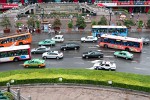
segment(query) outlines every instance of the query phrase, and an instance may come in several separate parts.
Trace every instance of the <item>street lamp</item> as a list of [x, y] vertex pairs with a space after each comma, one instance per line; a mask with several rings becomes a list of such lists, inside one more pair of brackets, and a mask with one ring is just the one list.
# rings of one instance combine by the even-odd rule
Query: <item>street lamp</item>
[[42, 20], [43, 22], [44, 12], [44, 8], [41, 8], [41, 10]]
[[109, 12], [110, 16], [109, 25], [111, 24], [111, 20], [112, 10], [110, 7]]

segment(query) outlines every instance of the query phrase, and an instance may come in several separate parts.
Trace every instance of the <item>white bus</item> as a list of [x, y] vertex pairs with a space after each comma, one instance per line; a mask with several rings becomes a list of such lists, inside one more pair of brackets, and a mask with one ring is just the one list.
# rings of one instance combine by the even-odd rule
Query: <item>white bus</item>
[[93, 25], [92, 28], [92, 35], [95, 36], [99, 37], [100, 36], [103, 34], [107, 34], [121, 36], [127, 36], [128, 34], [128, 30], [126, 26], [116, 26], [112, 25], [114, 26], [106, 25]]
[[15, 61], [16, 62], [22, 60], [24, 60], [31, 59], [31, 55], [30, 46], [28, 45], [18, 45], [20, 46], [16, 46], [4, 47], [0, 48], [0, 63], [3, 62]]

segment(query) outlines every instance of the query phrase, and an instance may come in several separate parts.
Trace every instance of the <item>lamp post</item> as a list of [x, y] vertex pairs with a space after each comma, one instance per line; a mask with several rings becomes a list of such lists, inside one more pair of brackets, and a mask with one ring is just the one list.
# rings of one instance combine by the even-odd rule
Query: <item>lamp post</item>
[[42, 20], [43, 22], [44, 12], [44, 8], [41, 8], [41, 10]]
[[110, 16], [109, 25], [111, 24], [111, 20], [112, 10], [110, 7], [109, 12]]

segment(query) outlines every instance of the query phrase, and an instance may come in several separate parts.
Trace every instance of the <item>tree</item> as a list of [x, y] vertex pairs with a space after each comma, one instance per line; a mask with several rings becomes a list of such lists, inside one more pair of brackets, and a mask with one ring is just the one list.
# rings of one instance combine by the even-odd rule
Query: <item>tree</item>
[[84, 18], [82, 16], [78, 16], [77, 18], [76, 25], [79, 29], [83, 29], [87, 26], [86, 25]]
[[97, 24], [96, 21], [92, 21], [92, 25], [96, 25]]
[[73, 28], [73, 21], [69, 21], [68, 26], [68, 28]]
[[147, 24], [147, 28], [150, 28], [150, 19], [148, 19]]
[[107, 25], [107, 20], [105, 16], [102, 16], [99, 22], [98, 21], [98, 25]]
[[23, 23], [21, 22], [16, 22], [16, 26], [17, 28], [21, 27]]
[[62, 26], [60, 19], [58, 18], [56, 18], [53, 23], [53, 27], [56, 28], [60, 27], [58, 28], [60, 28], [61, 24]]
[[136, 24], [132, 21], [134, 20], [129, 19], [125, 19], [124, 21], [124, 25], [129, 28], [134, 25]]
[[138, 22], [138, 28], [142, 28], [144, 23], [142, 22], [144, 21], [140, 20]]
[[30, 28], [34, 28], [35, 26], [35, 21], [34, 16], [32, 16], [28, 18], [27, 23], [28, 27]]
[[36, 28], [39, 29], [40, 27], [40, 21], [38, 20], [36, 20], [35, 23]]
[[8, 29], [9, 26], [11, 26], [11, 23], [8, 17], [6, 15], [2, 17], [2, 21], [0, 23], [1, 26], [4, 27], [6, 28], [4, 29]]

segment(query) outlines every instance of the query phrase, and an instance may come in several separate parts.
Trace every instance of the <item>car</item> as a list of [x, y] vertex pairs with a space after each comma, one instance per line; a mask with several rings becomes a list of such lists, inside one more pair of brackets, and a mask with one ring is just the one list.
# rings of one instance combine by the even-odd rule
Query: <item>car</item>
[[114, 56], [117, 57], [119, 57], [127, 59], [133, 59], [133, 54], [129, 53], [131, 52], [125, 51], [116, 51], [115, 53], [114, 51]]
[[81, 38], [81, 42], [96, 42], [97, 41], [97, 37], [89, 36], [85, 37], [83, 37]]
[[42, 54], [42, 58], [45, 59], [50, 58], [54, 58], [58, 59], [63, 58], [63, 53], [58, 51], [48, 51], [50, 52], [46, 52]]
[[50, 47], [43, 46], [39, 46], [41, 47], [31, 49], [31, 53], [35, 54], [38, 53], [38, 54], [46, 52], [51, 50]]
[[87, 58], [85, 59], [92, 58], [103, 58], [103, 53], [100, 51], [93, 51], [95, 50], [91, 51], [85, 52], [82, 54], [82, 58]]
[[62, 45], [61, 45], [60, 49], [65, 51], [66, 50], [76, 50], [80, 48], [80, 45], [77, 43], [67, 43]]
[[54, 38], [53, 36], [51, 40], [54, 40], [56, 42], [64, 42], [64, 38], [63, 35], [56, 35]]
[[97, 63], [94, 64], [93, 67], [95, 70], [116, 70], [116, 64], [114, 62], [106, 61], [102, 60], [104, 61], [101, 61]]
[[147, 37], [141, 37], [142, 41], [143, 39], [143, 44], [145, 45], [150, 43], [150, 39]]
[[39, 59], [31, 59], [33, 60], [28, 60], [24, 62], [23, 66], [26, 68], [32, 67], [36, 67], [40, 68], [45, 67], [45, 60]]
[[55, 46], [55, 41], [50, 39], [46, 39], [44, 40], [39, 42], [38, 45], [43, 46]]

